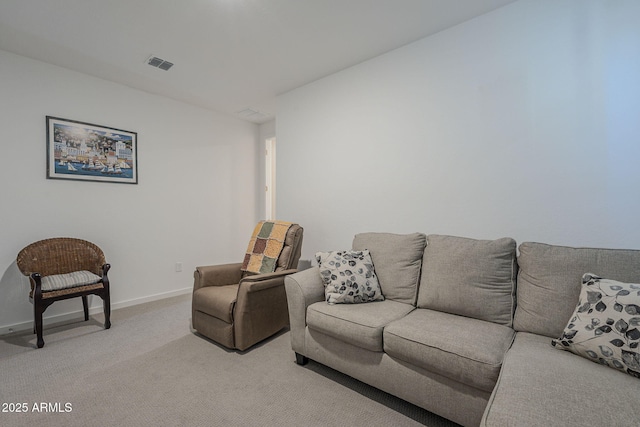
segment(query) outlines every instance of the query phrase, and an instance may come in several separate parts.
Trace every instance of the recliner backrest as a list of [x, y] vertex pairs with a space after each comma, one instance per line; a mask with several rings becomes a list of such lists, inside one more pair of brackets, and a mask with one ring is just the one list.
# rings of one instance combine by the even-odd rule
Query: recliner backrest
[[300, 258], [303, 238], [303, 228], [298, 224], [292, 224], [286, 234], [284, 246], [277, 260], [276, 272], [291, 269], [296, 269]]

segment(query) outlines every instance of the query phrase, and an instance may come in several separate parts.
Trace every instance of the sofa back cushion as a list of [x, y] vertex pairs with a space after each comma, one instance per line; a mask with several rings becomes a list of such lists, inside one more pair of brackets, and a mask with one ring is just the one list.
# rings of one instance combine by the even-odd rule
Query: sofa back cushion
[[460, 237], [436, 235], [430, 235], [427, 239], [427, 246], [424, 253], [421, 281], [417, 303], [419, 308], [426, 308], [483, 320], [511, 327], [513, 323], [513, 315], [515, 307], [515, 290], [517, 270], [516, 257], [516, 242], [510, 238], [503, 238], [495, 240], [478, 240]]
[[421, 233], [403, 234], [381, 233], [370, 233], [357, 234], [354, 238], [352, 246], [354, 250], [369, 250], [382, 292], [385, 298], [409, 304], [415, 305], [417, 296], [417, 290], [420, 279], [420, 272], [423, 255], [426, 243], [426, 235]]
[[514, 327], [517, 331], [534, 333], [554, 338], [560, 337], [578, 302], [582, 284], [582, 276], [586, 273], [592, 273], [604, 278], [630, 283], [640, 283], [640, 250], [581, 248], [564, 247], [532, 242], [525, 242], [520, 245], [518, 261], [519, 267], [517, 294], [517, 306], [514, 321]]

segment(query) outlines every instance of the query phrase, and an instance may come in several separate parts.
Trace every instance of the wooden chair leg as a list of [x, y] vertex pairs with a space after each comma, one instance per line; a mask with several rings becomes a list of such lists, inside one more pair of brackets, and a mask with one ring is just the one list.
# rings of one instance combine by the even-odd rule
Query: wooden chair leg
[[87, 321], [89, 320], [88, 298], [86, 295], [83, 295], [82, 298], [84, 313], [84, 320]]
[[41, 302], [37, 301], [34, 301], [34, 308], [35, 332], [37, 336], [37, 348], [41, 348], [44, 346], [43, 333], [43, 316], [44, 308]]
[[107, 295], [103, 297], [103, 305], [104, 311], [105, 323], [104, 325], [105, 329], [109, 329], [111, 327], [110, 316], [110, 310], [111, 312], [110, 305], [110, 298], [108, 294]]

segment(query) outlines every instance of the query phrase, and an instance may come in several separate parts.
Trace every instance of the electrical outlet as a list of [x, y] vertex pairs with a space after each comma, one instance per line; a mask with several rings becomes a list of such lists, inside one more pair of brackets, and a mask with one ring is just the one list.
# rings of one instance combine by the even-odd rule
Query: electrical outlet
[[181, 272], [183, 267], [183, 263], [181, 262], [176, 262], [175, 265], [175, 271], [177, 272]]

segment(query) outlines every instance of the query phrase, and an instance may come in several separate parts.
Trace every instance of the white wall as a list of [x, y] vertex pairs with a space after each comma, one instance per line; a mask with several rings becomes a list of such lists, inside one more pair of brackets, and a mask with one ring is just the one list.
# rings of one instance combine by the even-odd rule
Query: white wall
[[316, 251], [349, 248], [354, 233], [371, 231], [438, 233], [489, 239], [510, 235], [519, 242], [529, 240], [568, 245], [640, 248], [640, 229], [637, 225], [640, 208], [640, 3], [634, 0], [600, 1], [523, 0], [280, 96], [278, 100], [278, 213], [305, 226], [304, 258], [311, 259]]
[[[262, 176], [257, 176], [258, 152], [258, 126], [188, 105], [5, 52], [0, 50], [0, 146], [3, 150], [0, 179], [0, 333], [6, 333], [9, 327], [31, 326], [32, 309], [28, 299], [28, 280], [20, 275], [15, 264], [16, 252], [33, 241], [56, 236], [80, 237], [95, 242], [104, 250], [111, 265], [112, 307], [118, 307], [187, 291], [192, 287], [194, 266], [241, 261], [251, 231], [264, 210], [257, 197]], [[139, 185], [53, 180], [46, 179], [46, 114], [138, 132]], [[45, 314], [48, 318], [82, 310], [81, 301], [77, 299], [53, 304]], [[175, 262], [183, 262], [183, 272], [175, 273]], [[101, 307], [100, 298], [92, 298], [93, 309]]]

